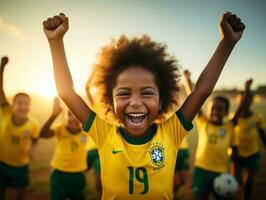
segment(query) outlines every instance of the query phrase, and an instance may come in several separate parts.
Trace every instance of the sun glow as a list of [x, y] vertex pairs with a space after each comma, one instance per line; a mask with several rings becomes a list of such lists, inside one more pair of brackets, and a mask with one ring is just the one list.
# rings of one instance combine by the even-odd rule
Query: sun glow
[[37, 94], [40, 95], [45, 98], [50, 99], [55, 98], [53, 97], [57, 96], [57, 94], [55, 86], [53, 86], [48, 84], [43, 86], [39, 88], [37, 89], [39, 90], [36, 90], [33, 92]]

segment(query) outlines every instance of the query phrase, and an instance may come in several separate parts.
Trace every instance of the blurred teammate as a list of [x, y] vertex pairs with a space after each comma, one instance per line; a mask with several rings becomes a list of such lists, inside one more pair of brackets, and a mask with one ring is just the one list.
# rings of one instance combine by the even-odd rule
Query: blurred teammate
[[63, 200], [67, 198], [71, 200], [85, 200], [85, 191], [86, 181], [85, 177], [84, 172], [87, 167], [86, 162], [86, 150], [87, 134], [81, 130], [81, 125], [74, 115], [69, 111], [67, 113], [67, 123], [52, 129], [51, 130], [51, 126], [62, 110], [59, 103], [57, 97], [54, 101], [53, 110], [52, 114], [42, 127], [40, 133], [40, 137], [47, 138], [56, 137], [56, 147], [51, 163], [53, 170], [50, 176], [50, 183], [51, 195], [50, 200]]
[[0, 122], [0, 191], [0, 200], [5, 199], [5, 192], [7, 188], [11, 189], [10, 194], [14, 197], [12, 198], [18, 200], [22, 200], [25, 198], [25, 194], [26, 188], [29, 184], [29, 164], [30, 158], [32, 154], [33, 149], [36, 144], [38, 136], [38, 126], [36, 121], [31, 117], [29, 115], [31, 100], [29, 95], [25, 93], [17, 93], [13, 98], [13, 103], [11, 106], [7, 101], [3, 87], [3, 75], [5, 67], [8, 62], [8, 58], [3, 56], [1, 60], [0, 71], [0, 115], [1, 113]]
[[251, 193], [253, 185], [254, 178], [258, 169], [260, 165], [260, 150], [259, 137], [264, 145], [265, 148], [266, 144], [265, 127], [263, 124], [263, 120], [256, 112], [252, 111], [251, 107], [253, 100], [253, 95], [250, 89], [252, 83], [252, 79], [246, 81], [245, 86], [247, 94], [245, 96], [245, 92], [241, 92], [238, 97], [240, 101], [243, 101], [243, 98], [246, 98], [246, 103], [241, 113], [236, 126], [235, 130], [238, 136], [239, 144], [238, 148], [239, 156], [239, 164], [242, 175], [241, 178], [246, 177], [246, 179], [241, 181], [244, 187], [244, 199], [247, 200], [251, 199]]
[[[227, 152], [228, 148], [232, 147], [233, 152], [232, 156], [234, 162], [236, 166], [236, 172], [238, 173], [237, 153], [238, 139], [234, 131], [234, 126], [240, 114], [240, 112], [243, 107], [243, 103], [239, 106], [238, 111], [235, 115], [231, 121], [227, 122], [223, 119], [227, 116], [229, 109], [229, 100], [222, 96], [215, 96], [212, 101], [208, 103], [207, 115], [200, 111], [196, 120], [198, 131], [198, 144], [196, 152], [195, 163], [195, 168], [193, 174], [193, 178], [192, 185], [194, 194], [197, 199], [208, 199], [209, 195], [213, 193], [216, 199], [222, 199], [224, 198], [215, 193], [213, 187], [213, 183], [215, 178], [222, 173], [228, 172], [228, 157]], [[187, 80], [187, 87], [192, 88], [192, 83], [190, 77], [190, 73], [187, 71], [185, 71], [186, 75], [185, 76]]]

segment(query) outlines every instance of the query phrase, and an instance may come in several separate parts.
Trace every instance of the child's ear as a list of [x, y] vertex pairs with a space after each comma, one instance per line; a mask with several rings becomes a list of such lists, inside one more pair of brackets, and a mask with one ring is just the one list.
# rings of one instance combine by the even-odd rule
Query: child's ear
[[109, 110], [114, 113], [115, 113], [114, 108], [114, 106], [113, 105], [109, 105]]
[[162, 102], [160, 100], [159, 105], [159, 111], [161, 111], [162, 107]]

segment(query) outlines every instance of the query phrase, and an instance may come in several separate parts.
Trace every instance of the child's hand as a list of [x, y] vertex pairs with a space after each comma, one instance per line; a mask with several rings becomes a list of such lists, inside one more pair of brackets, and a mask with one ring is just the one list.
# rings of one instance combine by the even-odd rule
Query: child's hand
[[55, 16], [52, 18], [48, 18], [47, 20], [43, 21], [43, 29], [45, 33], [48, 40], [62, 39], [64, 35], [67, 31], [69, 27], [68, 23], [68, 19], [63, 13], [59, 13], [61, 14]]
[[8, 63], [8, 57], [5, 56], [1, 58], [1, 66], [0, 64], [1, 70], [4, 70], [5, 65]]
[[56, 98], [54, 98], [53, 109], [53, 114], [54, 116], [58, 116], [61, 112], [62, 110], [62, 106], [61, 108], [59, 100], [56, 96]]
[[235, 15], [228, 12], [224, 14], [223, 15], [220, 20], [220, 30], [222, 38], [222, 39], [226, 39], [236, 43], [241, 37], [245, 28], [245, 25], [240, 21], [242, 20]]
[[248, 79], [245, 83], [245, 88], [250, 89], [251, 85], [252, 85], [253, 79], [251, 78], [252, 79]]
[[183, 74], [184, 72], [184, 76], [186, 80], [190, 80], [191, 74], [191, 72], [190, 71], [186, 69], [187, 70], [184, 70]]

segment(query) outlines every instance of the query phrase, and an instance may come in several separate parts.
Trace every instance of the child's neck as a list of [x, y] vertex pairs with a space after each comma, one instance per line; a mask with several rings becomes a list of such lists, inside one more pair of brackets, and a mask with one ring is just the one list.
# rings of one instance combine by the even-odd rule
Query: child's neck
[[24, 124], [27, 120], [28, 118], [27, 117], [23, 118], [25, 117], [21, 117], [14, 115], [12, 115], [12, 120], [15, 126], [20, 126]]

